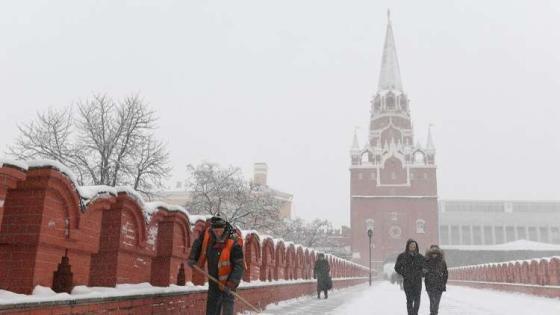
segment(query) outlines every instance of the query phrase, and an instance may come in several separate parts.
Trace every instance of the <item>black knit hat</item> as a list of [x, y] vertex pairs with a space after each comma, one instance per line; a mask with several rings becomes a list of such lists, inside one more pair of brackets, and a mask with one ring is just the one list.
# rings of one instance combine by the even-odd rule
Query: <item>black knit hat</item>
[[226, 220], [223, 218], [219, 216], [213, 216], [210, 220], [211, 226], [214, 228], [222, 228], [226, 226]]

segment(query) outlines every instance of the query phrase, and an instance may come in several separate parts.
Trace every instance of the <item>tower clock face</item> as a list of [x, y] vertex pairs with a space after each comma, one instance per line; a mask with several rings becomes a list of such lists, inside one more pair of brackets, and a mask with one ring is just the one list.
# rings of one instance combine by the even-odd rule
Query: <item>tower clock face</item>
[[402, 231], [400, 227], [396, 225], [394, 225], [390, 227], [389, 232], [390, 237], [394, 239], [398, 239], [401, 237]]

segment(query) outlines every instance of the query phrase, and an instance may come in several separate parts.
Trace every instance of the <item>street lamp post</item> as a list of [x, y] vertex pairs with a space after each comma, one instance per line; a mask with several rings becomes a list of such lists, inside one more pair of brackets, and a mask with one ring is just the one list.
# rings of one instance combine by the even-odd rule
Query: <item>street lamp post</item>
[[374, 220], [370, 218], [366, 220], [367, 235], [369, 240], [369, 286], [373, 285], [372, 284], [372, 239], [374, 232]]
[[367, 233], [369, 240], [369, 286], [373, 285], [372, 284], [372, 241], [373, 229], [369, 227], [368, 228]]

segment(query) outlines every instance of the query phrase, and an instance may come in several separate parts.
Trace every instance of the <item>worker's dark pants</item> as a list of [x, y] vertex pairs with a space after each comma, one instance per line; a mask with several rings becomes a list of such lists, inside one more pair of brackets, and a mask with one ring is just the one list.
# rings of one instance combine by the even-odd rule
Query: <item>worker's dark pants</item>
[[234, 315], [234, 297], [232, 293], [226, 292], [220, 290], [218, 286], [213, 283], [209, 283], [208, 297], [207, 302], [207, 315]]

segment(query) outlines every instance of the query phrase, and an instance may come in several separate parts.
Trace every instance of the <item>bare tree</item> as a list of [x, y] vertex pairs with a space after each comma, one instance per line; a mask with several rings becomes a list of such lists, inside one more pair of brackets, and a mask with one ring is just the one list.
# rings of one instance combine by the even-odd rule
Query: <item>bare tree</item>
[[341, 257], [351, 258], [351, 253], [349, 248], [344, 240], [345, 236], [342, 233], [343, 229], [338, 230], [333, 228], [331, 223], [327, 220], [323, 219], [316, 219], [312, 221], [305, 221], [300, 218], [287, 220], [277, 223], [275, 230], [270, 234], [285, 240], [295, 242], [314, 249]]
[[223, 168], [216, 164], [206, 162], [196, 166], [188, 165], [188, 172], [187, 187], [191, 194], [191, 201], [186, 205], [192, 213], [201, 214], [221, 215], [233, 224], [254, 229], [265, 232], [271, 230], [278, 221], [278, 214], [280, 203], [268, 188], [248, 181], [244, 179], [239, 168], [231, 167]]
[[106, 95], [95, 95], [90, 99], [76, 104], [77, 110], [76, 115], [69, 107], [61, 110], [50, 109], [44, 113], [38, 113], [36, 120], [18, 127], [20, 133], [14, 145], [9, 148], [9, 153], [16, 158], [25, 159], [52, 159], [70, 166], [76, 173], [81, 184], [108, 185], [130, 185], [149, 196], [154, 187], [160, 187], [163, 179], [169, 174], [169, 156], [164, 144], [153, 137], [157, 119], [154, 112], [137, 96], [128, 97], [118, 103]]
[[330, 247], [334, 245], [329, 236], [330, 232], [333, 230], [332, 225], [328, 220], [316, 219], [310, 222], [307, 222], [300, 218], [295, 218], [297, 219], [285, 220], [278, 224], [273, 234], [277, 237], [279, 237], [289, 241], [297, 242], [308, 247]]

